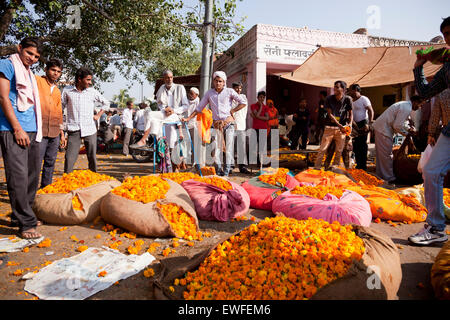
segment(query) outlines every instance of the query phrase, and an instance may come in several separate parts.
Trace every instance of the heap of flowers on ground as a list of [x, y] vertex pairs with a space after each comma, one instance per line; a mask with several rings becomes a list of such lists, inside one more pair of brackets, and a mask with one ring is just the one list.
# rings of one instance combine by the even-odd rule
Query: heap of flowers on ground
[[258, 177], [261, 181], [275, 186], [282, 187], [286, 185], [287, 181], [287, 174], [289, 173], [289, 169], [284, 168], [272, 169], [270, 168], [266, 170], [273, 171], [266, 174], [262, 174]]
[[320, 186], [298, 186], [293, 189], [290, 191], [292, 194], [305, 195], [313, 197], [321, 200], [328, 194], [332, 194], [336, 196], [338, 198], [342, 197], [344, 189], [330, 186], [324, 186], [318, 185]]
[[319, 288], [346, 274], [353, 260], [360, 260], [365, 252], [363, 240], [355, 235], [350, 225], [343, 226], [336, 222], [330, 224], [322, 220], [310, 219], [301, 221], [284, 217], [267, 218], [257, 224], [253, 224], [242, 231], [216, 247], [195, 272], [188, 272], [184, 278], [175, 280], [175, 284], [188, 285], [183, 297], [189, 300], [218, 299], [243, 300], [266, 299], [307, 299], [312, 297]]

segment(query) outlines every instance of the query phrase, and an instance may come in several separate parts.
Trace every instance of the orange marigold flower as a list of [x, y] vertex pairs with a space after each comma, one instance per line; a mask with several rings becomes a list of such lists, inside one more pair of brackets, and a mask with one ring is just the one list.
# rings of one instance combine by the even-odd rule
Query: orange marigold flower
[[198, 178], [194, 178], [194, 180], [208, 184], [213, 185], [226, 191], [232, 190], [232, 186], [229, 182], [224, 179], [216, 177], [200, 177]]
[[173, 203], [163, 204], [157, 203], [157, 206], [170, 225], [174, 231], [177, 237], [189, 240], [196, 240], [201, 237], [201, 233], [197, 231], [197, 226], [193, 217], [180, 206]]
[[140, 177], [136, 176], [125, 179], [122, 185], [112, 190], [111, 192], [119, 196], [132, 200], [144, 203], [144, 204], [148, 203], [153, 202], [159, 199], [163, 199], [170, 188], [169, 183], [160, 177], [156, 176], [148, 176]]
[[182, 182], [196, 178], [200, 178], [201, 177], [197, 174], [188, 172], [179, 172], [177, 173], [164, 173], [159, 175], [159, 177], [169, 179], [179, 184], [183, 183]]
[[305, 195], [320, 199], [322, 200], [328, 193], [332, 194], [339, 198], [342, 197], [343, 191], [341, 188], [334, 187], [328, 186], [323, 186], [319, 185], [314, 187], [310, 186], [297, 186], [289, 192], [293, 193], [291, 194]]
[[88, 249], [88, 246], [79, 246], [77, 249], [77, 251], [82, 252]]
[[85, 188], [92, 185], [99, 183], [103, 181], [116, 180], [109, 176], [93, 172], [89, 170], [76, 170], [68, 174], [64, 173], [62, 177], [58, 179], [53, 183], [49, 185], [44, 188], [37, 191], [37, 194], [69, 193], [74, 190], [81, 188]]
[[102, 271], [96, 276], [100, 277], [104, 277], [108, 274], [107, 273], [106, 271]]
[[38, 248], [43, 248], [50, 247], [51, 245], [51, 239], [47, 238], [46, 238], [36, 246], [40, 247]]
[[[289, 169], [282, 168], [278, 168], [274, 173], [264, 174], [260, 175], [258, 178], [260, 181], [273, 185], [280, 187], [284, 187], [286, 185], [287, 181], [287, 174], [289, 173]], [[266, 170], [275, 170], [271, 168], [270, 168]]]
[[150, 268], [146, 269], [144, 272], [144, 276], [148, 278], [151, 277], [152, 277], [156, 274], [155, 273], [154, 269]]
[[23, 250], [24, 254], [25, 253], [29, 252], [29, 247], [25, 247]]
[[313, 296], [318, 289], [346, 274], [351, 265], [353, 260], [360, 260], [365, 250], [364, 243], [353, 231], [350, 225], [343, 226], [336, 222], [331, 223], [321, 220], [310, 219], [302, 221], [283, 217], [265, 218], [257, 224], [253, 224], [217, 246], [201, 264], [196, 271], [187, 273], [178, 283], [183, 286], [187, 285], [183, 297], [189, 300], [209, 299], [213, 300], [224, 299], [238, 300], [291, 299], [308, 299]]
[[201, 170], [201, 172], [203, 176], [216, 175], [216, 172], [215, 167], [202, 167]]
[[368, 173], [364, 170], [360, 169], [347, 169], [346, 171], [358, 182], [362, 182], [366, 185], [370, 185], [379, 186], [383, 185], [384, 181]]

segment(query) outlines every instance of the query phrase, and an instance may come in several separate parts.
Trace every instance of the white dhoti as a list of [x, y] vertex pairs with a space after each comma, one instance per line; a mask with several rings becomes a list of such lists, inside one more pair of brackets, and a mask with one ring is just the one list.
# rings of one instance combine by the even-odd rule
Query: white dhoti
[[167, 123], [180, 122], [180, 115], [174, 113], [168, 117], [164, 111], [151, 111], [146, 113], [146, 118], [145, 131], [150, 130], [150, 134], [154, 135], [158, 138], [162, 137], [163, 133], [163, 126], [167, 140], [170, 148], [174, 148], [175, 145], [178, 139], [178, 135], [176, 125], [172, 124], [165, 124]]

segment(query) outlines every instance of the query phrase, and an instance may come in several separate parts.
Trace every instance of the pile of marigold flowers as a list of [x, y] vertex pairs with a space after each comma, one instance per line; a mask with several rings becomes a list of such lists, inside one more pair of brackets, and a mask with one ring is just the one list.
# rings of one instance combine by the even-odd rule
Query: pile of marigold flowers
[[450, 207], [450, 188], [444, 188], [443, 191], [443, 197], [444, 203], [445, 205]]
[[80, 188], [85, 188], [92, 185], [105, 181], [113, 180], [115, 179], [107, 175], [96, 173], [89, 170], [77, 170], [68, 174], [64, 173], [62, 177], [58, 179], [53, 183], [49, 185], [44, 188], [37, 191], [37, 194], [67, 193]]
[[322, 186], [318, 185], [320, 186], [297, 186], [289, 192], [292, 194], [304, 195], [313, 197], [322, 200], [329, 193], [334, 195], [339, 198], [342, 197], [344, 191], [340, 188], [328, 186]]
[[221, 178], [215, 177], [199, 177], [192, 180], [194, 180], [212, 185], [213, 185], [223, 190], [228, 191], [233, 189], [232, 185], [227, 181]]
[[302, 161], [306, 160], [306, 156], [301, 154], [281, 154], [279, 157], [279, 161]]
[[163, 199], [170, 188], [169, 183], [160, 177], [156, 176], [148, 176], [140, 177], [136, 176], [132, 178], [130, 177], [125, 179], [121, 186], [114, 188], [111, 192], [119, 196], [132, 200], [144, 203], [144, 204], [148, 203], [153, 202], [159, 199]]
[[356, 236], [350, 225], [342, 226], [337, 222], [329, 223], [322, 220], [310, 219], [302, 221], [284, 217], [267, 218], [258, 224], [254, 224], [216, 247], [195, 272], [188, 272], [184, 278], [175, 280], [174, 284], [187, 285], [187, 290], [183, 294], [184, 298], [190, 300], [217, 299], [242, 300], [308, 299], [312, 297], [318, 289], [346, 274], [351, 265], [353, 260], [360, 260], [364, 254], [365, 248], [362, 239]]
[[346, 171], [358, 182], [362, 181], [365, 185], [373, 185], [378, 186], [383, 185], [384, 181], [372, 175], [361, 169], [347, 169]]
[[188, 172], [180, 172], [176, 173], [165, 173], [158, 175], [162, 178], [170, 179], [171, 180], [179, 184], [180, 184], [185, 181], [196, 178], [200, 178], [201, 177], [197, 174]]
[[188, 240], [202, 240], [202, 233], [197, 231], [197, 227], [194, 218], [181, 207], [177, 205], [172, 203], [168, 204], [163, 204], [157, 203], [157, 207], [159, 208], [161, 212], [169, 223], [174, 231], [177, 237], [182, 238]]
[[216, 175], [216, 172], [215, 167], [202, 167], [201, 170], [202, 175], [205, 176], [212, 175]]
[[265, 183], [280, 187], [284, 187], [286, 185], [287, 181], [287, 174], [289, 173], [289, 169], [282, 168], [278, 168], [275, 173], [273, 173], [263, 174], [258, 177], [260, 181], [265, 182]]

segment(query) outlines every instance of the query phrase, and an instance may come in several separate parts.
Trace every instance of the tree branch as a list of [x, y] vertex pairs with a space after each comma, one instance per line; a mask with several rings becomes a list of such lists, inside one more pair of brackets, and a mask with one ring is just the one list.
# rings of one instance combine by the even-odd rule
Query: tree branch
[[14, 14], [17, 8], [22, 2], [22, 0], [12, 0], [11, 2], [0, 19], [0, 41], [3, 41], [4, 39], [10, 24], [11, 24], [13, 18], [13, 14]]
[[89, 1], [85, 0], [81, 0], [82, 2], [88, 6], [88, 7], [97, 12], [102, 16], [112, 22], [116, 24], [117, 22], [104, 11], [90, 3]]

